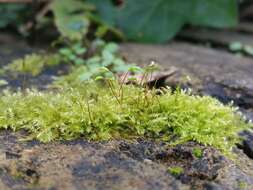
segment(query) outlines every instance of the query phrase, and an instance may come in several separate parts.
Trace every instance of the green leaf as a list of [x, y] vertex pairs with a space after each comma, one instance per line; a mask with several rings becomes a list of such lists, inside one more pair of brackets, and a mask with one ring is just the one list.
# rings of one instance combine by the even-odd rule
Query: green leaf
[[102, 76], [97, 76], [95, 79], [95, 81], [102, 80], [105, 78]]
[[248, 45], [245, 45], [243, 49], [245, 53], [252, 56], [253, 54], [253, 47]]
[[100, 70], [100, 71], [104, 73], [109, 72], [111, 71], [109, 69], [105, 67], [102, 67], [98, 69]]
[[17, 25], [21, 24], [24, 20], [22, 13], [26, 12], [27, 6], [22, 4], [11, 4], [5, 3], [7, 4], [2, 3], [0, 6], [0, 28], [3, 28], [7, 26], [8, 25], [13, 23], [13, 24]]
[[87, 60], [87, 64], [89, 65], [90, 64], [97, 64], [101, 61], [101, 57], [97, 56], [94, 56], [92, 57]]
[[85, 64], [85, 61], [83, 59], [79, 58], [75, 59], [74, 61], [76, 65], [80, 65]]
[[243, 48], [243, 44], [240, 42], [233, 42], [229, 44], [229, 50], [234, 52], [241, 51]]
[[92, 77], [93, 73], [89, 72], [85, 72], [83, 73], [78, 77], [81, 81], [85, 81], [90, 79]]
[[108, 31], [108, 27], [103, 25], [101, 26], [99, 26], [97, 30], [95, 35], [97, 36], [95, 37], [102, 38]]
[[106, 44], [104, 48], [105, 50], [111, 53], [116, 53], [117, 52], [119, 48], [117, 44], [115, 43], [109, 42], [111, 43]]
[[97, 12], [99, 15], [99, 16], [105, 23], [106, 24], [110, 26], [115, 26], [118, 13], [118, 9], [114, 6], [111, 0], [87, 0], [88, 2], [93, 3], [96, 7]]
[[75, 61], [77, 58], [77, 56], [73, 54], [71, 54], [68, 58], [70, 59], [68, 60]]
[[128, 70], [129, 72], [136, 73], [144, 71], [143, 70], [141, 67], [137, 66], [133, 65], [135, 66], [131, 66]]
[[119, 27], [124, 33], [128, 39], [143, 42], [164, 42], [174, 37], [184, 24], [187, 24], [216, 27], [229, 27], [234, 26], [237, 22], [238, 13], [236, 0], [162, 0], [154, 0], [150, 1], [144, 0], [139, 0], [137, 4], [135, 0], [129, 0], [125, 1], [122, 8], [115, 7], [110, 0], [89, 0], [89, 2], [93, 3], [97, 6], [97, 11], [101, 19], [110, 26]]
[[114, 56], [111, 52], [104, 50], [102, 52], [102, 57], [104, 60], [105, 61], [112, 63], [111, 62], [113, 61], [114, 57]]
[[4, 86], [9, 84], [8, 83], [6, 80], [2, 79], [0, 79], [0, 86]]
[[138, 41], [147, 42], [164, 42], [174, 37], [176, 33], [180, 30], [184, 23], [186, 19], [186, 13], [189, 13], [189, 9], [192, 1], [172, 0], [155, 0], [151, 1], [143, 0], [139, 0], [137, 4], [135, 0], [127, 0], [119, 16], [118, 21], [119, 26], [127, 36], [129, 39]]
[[77, 55], [82, 55], [88, 50], [85, 48], [79, 48], [81, 49], [76, 49], [75, 52]]
[[197, 25], [205, 26], [218, 27], [218, 28], [223, 27], [228, 27], [235, 26], [237, 23], [238, 14], [237, 1], [235, 0], [191, 0], [192, 4], [191, 14], [189, 14], [188, 21], [190, 24]]
[[60, 54], [65, 56], [69, 56], [73, 53], [72, 52], [69, 48], [61, 48], [59, 51]]
[[88, 18], [86, 15], [86, 11], [91, 9], [90, 5], [81, 1], [75, 0], [55, 0], [52, 4], [51, 8], [54, 14], [55, 18], [55, 22], [58, 29], [62, 36], [70, 39], [71, 40], [80, 40], [87, 34], [89, 26], [90, 23]]
[[131, 65], [125, 64], [121, 64], [119, 65], [115, 65], [113, 69], [115, 72], [127, 72], [130, 66]]

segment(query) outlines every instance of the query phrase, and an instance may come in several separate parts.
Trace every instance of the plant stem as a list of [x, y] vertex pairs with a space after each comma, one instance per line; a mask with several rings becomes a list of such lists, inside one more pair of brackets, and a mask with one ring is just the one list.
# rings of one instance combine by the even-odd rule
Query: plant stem
[[106, 80], [107, 83], [112, 94], [115, 98], [117, 102], [121, 105], [121, 104], [120, 100], [119, 100], [117, 95], [113, 89], [113, 86], [110, 80]]
[[122, 81], [120, 83], [120, 87], [119, 92], [121, 104], [122, 104], [123, 100], [123, 86], [127, 77], [129, 73], [130, 72], [126, 72], [124, 76]]
[[88, 113], [91, 125], [93, 122], [93, 121], [90, 108], [89, 101], [88, 99], [86, 100]]

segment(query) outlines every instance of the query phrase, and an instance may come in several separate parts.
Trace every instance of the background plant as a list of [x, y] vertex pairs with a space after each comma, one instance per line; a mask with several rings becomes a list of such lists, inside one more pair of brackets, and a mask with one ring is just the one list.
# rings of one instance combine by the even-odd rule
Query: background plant
[[[98, 37], [103, 37], [110, 33], [122, 37], [122, 32], [127, 39], [142, 42], [165, 42], [172, 38], [181, 30], [184, 25], [188, 24], [196, 26], [204, 26], [220, 28], [223, 27], [231, 27], [236, 25], [238, 18], [238, 0], [154, 0], [150, 1], [142, 0], [137, 1], [133, 0], [128, 0], [120, 1], [122, 3], [116, 3], [119, 1], [108, 0], [54, 0], [50, 6], [54, 16], [54, 20], [57, 28], [63, 37], [66, 37], [72, 40], [81, 40], [88, 34], [92, 34]], [[20, 16], [25, 12], [23, 5], [6, 5], [0, 4], [0, 29], [10, 24], [17, 24], [25, 18]]]
[[15, 78], [16, 77], [21, 74], [27, 74], [32, 76], [36, 76], [38, 75], [47, 68], [53, 67], [59, 64], [60, 64], [61, 60], [60, 56], [57, 54], [48, 54], [46, 55], [42, 54], [38, 54], [32, 53], [34, 54], [27, 55], [23, 58], [17, 59], [0, 69], [0, 75], [9, 75]]
[[[142, 0], [137, 3], [133, 0], [127, 0], [122, 7], [116, 8], [111, 6], [110, 11], [104, 4], [110, 4], [109, 0], [107, 2], [96, 0], [90, 0], [98, 6], [98, 14], [103, 16], [100, 18], [105, 18], [106, 22], [114, 25], [120, 28], [129, 39], [144, 42], [164, 42], [175, 36], [185, 24], [198, 25], [196, 26], [225, 27], [230, 27], [236, 24], [238, 15], [237, 10], [237, 4], [236, 0], [190, 0], [186, 1], [182, 0], [162, 0], [150, 1]], [[104, 15], [110, 14], [113, 15], [109, 17]]]
[[105, 67], [110, 69], [113, 73], [119, 73], [126, 72], [132, 64], [127, 64], [119, 54], [119, 48], [117, 44], [112, 42], [107, 43], [100, 39], [96, 39], [89, 45], [89, 49], [84, 46], [81, 42], [70, 42], [66, 45], [59, 49], [59, 53], [62, 60], [66, 63], [72, 63], [73, 65], [72, 70], [72, 74], [68, 76], [63, 76], [62, 79], [65, 80], [68, 78], [73, 81], [73, 77], [76, 77], [76, 80], [84, 81], [89, 79], [97, 73], [101, 67]]
[[0, 28], [6, 28], [7, 26], [14, 25], [18, 28], [19, 25], [24, 22], [25, 19], [27, 19], [28, 14], [24, 14], [24, 12], [26, 12], [28, 7], [26, 5], [18, 4], [0, 4]]

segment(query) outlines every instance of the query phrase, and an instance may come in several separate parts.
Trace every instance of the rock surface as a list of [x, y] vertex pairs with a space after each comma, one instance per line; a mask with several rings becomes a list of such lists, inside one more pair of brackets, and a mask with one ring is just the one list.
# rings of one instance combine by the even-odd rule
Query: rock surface
[[245, 138], [244, 142], [243, 140], [244, 153], [250, 157], [252, 160], [253, 158], [253, 133], [250, 131], [245, 131], [241, 133], [241, 136]]
[[[173, 147], [169, 147], [165, 144], [140, 139], [134, 142], [120, 141], [115, 141], [99, 143], [80, 140], [68, 142], [58, 142], [47, 144], [42, 144], [35, 141], [31, 142], [19, 142], [26, 133], [13, 133], [5, 131], [0, 133], [0, 189], [57, 189], [61, 190], [78, 189], [122, 189], [126, 190], [135, 189], [165, 190], [170, 189], [213, 189], [217, 188], [222, 189], [236, 189], [243, 185], [245, 189], [252, 189], [253, 185], [253, 178], [248, 171], [235, 165], [212, 148], [207, 147], [203, 147], [194, 143], [189, 143]], [[177, 166], [182, 167], [184, 172], [178, 176], [174, 177], [168, 172], [168, 168]], [[194, 156], [193, 149], [197, 147], [203, 150], [203, 155], [200, 159]], [[253, 165], [251, 161], [248, 170], [253, 171]], [[242, 157], [248, 161], [248, 157]]]

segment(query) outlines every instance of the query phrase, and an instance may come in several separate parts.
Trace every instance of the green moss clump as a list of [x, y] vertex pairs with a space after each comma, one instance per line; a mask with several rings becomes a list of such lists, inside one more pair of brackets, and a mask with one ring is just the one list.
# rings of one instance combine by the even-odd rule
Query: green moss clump
[[184, 170], [182, 167], [176, 166], [174, 167], [172, 167], [168, 168], [168, 172], [172, 175], [176, 177], [181, 176], [179, 175], [183, 174]]
[[191, 95], [184, 91], [179, 90], [172, 92], [169, 88], [159, 90], [159, 96], [157, 90], [150, 90], [132, 85], [122, 85], [112, 80], [110, 84], [90, 81], [90, 82], [81, 83], [72, 88], [68, 87], [64, 87], [57, 92], [39, 92], [35, 90], [24, 93], [19, 92], [15, 93], [4, 92], [6, 93], [0, 97], [0, 128], [16, 130], [25, 129], [31, 134], [31, 138], [37, 139], [43, 142], [48, 142], [54, 140], [69, 140], [79, 138], [84, 138], [90, 140], [105, 140], [121, 138], [128, 138], [143, 137], [161, 140], [176, 144], [191, 141], [195, 141], [205, 145], [210, 145], [215, 147], [225, 153], [229, 153], [234, 145], [240, 140], [237, 134], [248, 126], [242, 118], [238, 115], [233, 107], [229, 106], [225, 106], [217, 100], [207, 96], [202, 97]]
[[31, 74], [32, 76], [36, 76], [40, 74], [44, 69], [46, 67], [51, 67], [59, 64], [60, 62], [60, 56], [56, 54], [49, 55], [31, 54], [30, 55], [26, 55], [24, 58], [15, 60], [11, 63], [7, 65], [2, 69], [1, 74], [10, 73], [11, 75], [24, 74]]
[[197, 158], [201, 158], [203, 156], [203, 152], [201, 148], [196, 147], [192, 149], [194, 150], [192, 151], [194, 156]]
[[245, 189], [247, 189], [248, 184], [246, 182], [242, 181], [238, 181], [238, 188], [242, 190]]

